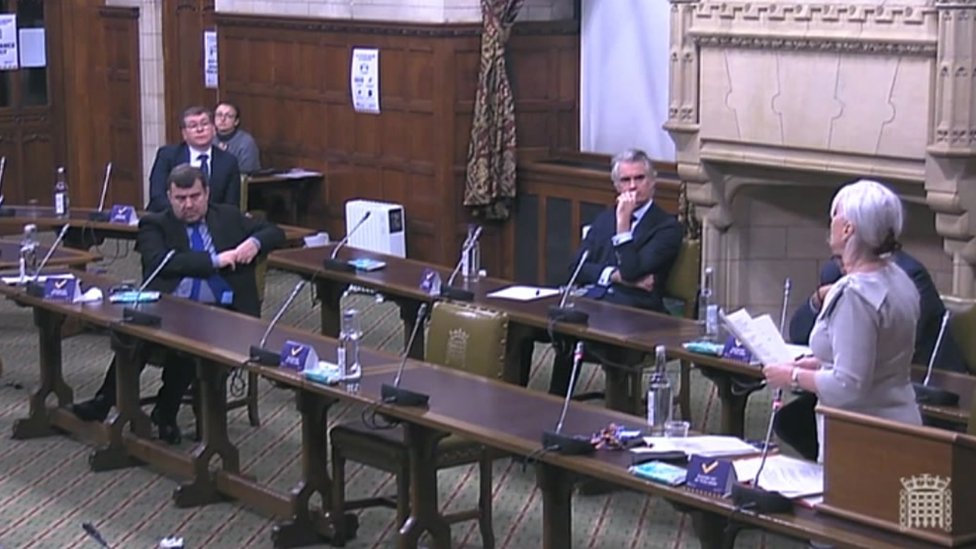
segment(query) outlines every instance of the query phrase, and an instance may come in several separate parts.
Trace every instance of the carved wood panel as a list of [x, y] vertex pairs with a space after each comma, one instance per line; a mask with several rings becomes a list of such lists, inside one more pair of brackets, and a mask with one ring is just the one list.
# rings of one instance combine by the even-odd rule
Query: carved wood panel
[[[205, 88], [204, 74], [203, 31], [215, 28], [214, 0], [169, 0], [163, 3], [162, 23], [163, 29], [163, 49], [165, 86], [166, 126], [167, 142], [174, 143], [182, 141], [178, 120], [180, 113], [189, 106], [196, 105], [212, 108], [217, 98], [217, 90]], [[225, 56], [219, 55], [221, 62]]]

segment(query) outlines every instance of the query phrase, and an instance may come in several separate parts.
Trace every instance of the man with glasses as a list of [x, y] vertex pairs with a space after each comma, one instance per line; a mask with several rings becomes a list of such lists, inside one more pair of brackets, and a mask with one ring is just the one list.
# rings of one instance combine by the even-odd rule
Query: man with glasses
[[216, 135], [213, 145], [223, 150], [231, 153], [237, 158], [240, 171], [244, 173], [252, 173], [261, 169], [259, 149], [251, 134], [240, 128], [241, 113], [237, 105], [223, 100], [214, 108]]
[[[617, 194], [615, 205], [601, 212], [592, 223], [569, 268], [573, 270], [586, 250], [590, 253], [582, 265], [577, 283], [589, 286], [585, 296], [623, 305], [663, 312], [663, 286], [681, 247], [683, 232], [677, 220], [654, 203], [655, 175], [651, 160], [643, 150], [629, 149], [613, 157], [611, 165], [611, 178]], [[568, 390], [572, 364], [569, 345], [556, 345], [556, 354], [549, 393], [563, 395]]]
[[215, 130], [210, 111], [202, 106], [195, 106], [185, 109], [179, 121], [184, 142], [177, 145], [165, 145], [158, 150], [150, 175], [150, 200], [146, 210], [154, 212], [162, 212], [169, 208], [167, 179], [172, 169], [177, 165], [187, 163], [201, 170], [208, 185], [210, 202], [228, 204], [239, 207], [240, 203], [241, 179], [237, 159], [231, 154], [213, 145]]

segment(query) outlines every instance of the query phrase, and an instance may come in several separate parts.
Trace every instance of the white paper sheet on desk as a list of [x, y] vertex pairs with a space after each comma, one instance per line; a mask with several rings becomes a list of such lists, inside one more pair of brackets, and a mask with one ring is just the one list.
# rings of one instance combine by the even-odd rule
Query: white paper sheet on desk
[[[42, 275], [38, 276], [36, 282], [40, 284], [44, 283], [49, 279], [69, 279], [74, 278], [74, 275], [66, 273], [61, 274], [49, 275]], [[26, 283], [18, 276], [4, 276], [0, 278], [0, 282], [6, 285], [16, 285]], [[33, 281], [33, 277], [29, 277], [28, 280]]]
[[299, 179], [309, 177], [318, 177], [322, 176], [322, 173], [313, 171], [305, 170], [300, 168], [296, 168], [276, 175], [280, 177], [291, 179]]
[[[763, 467], [759, 481], [759, 486], [769, 491], [776, 491], [789, 498], [797, 498], [815, 495], [823, 493], [823, 465], [782, 455], [769, 455]], [[737, 478], [740, 482], [754, 481], [761, 461], [760, 457], [738, 459], [733, 462]]]
[[699, 455], [709, 457], [724, 457], [754, 454], [758, 452], [756, 448], [736, 437], [713, 435], [705, 435], [703, 436], [675, 437], [644, 437], [644, 441], [650, 447], [646, 448], [635, 448], [630, 451], [637, 453], [683, 452], [687, 455]]
[[521, 301], [528, 301], [553, 296], [559, 294], [559, 289], [518, 285], [513, 285], [487, 294], [486, 297], [493, 298], [500, 298]]

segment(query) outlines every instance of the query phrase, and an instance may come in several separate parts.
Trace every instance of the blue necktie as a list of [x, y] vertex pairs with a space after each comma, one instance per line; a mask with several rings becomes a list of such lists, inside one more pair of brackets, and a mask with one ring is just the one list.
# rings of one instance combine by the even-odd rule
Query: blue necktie
[[[200, 229], [200, 223], [192, 224], [190, 243], [192, 251], [207, 252], [207, 247], [204, 241], [203, 235]], [[202, 279], [198, 278], [193, 278], [189, 299], [196, 301], [199, 301], [202, 282]]]
[[199, 168], [203, 174], [205, 182], [209, 183], [209, 178], [210, 172], [208, 162], [208, 154], [201, 154], [197, 157], [200, 163]]

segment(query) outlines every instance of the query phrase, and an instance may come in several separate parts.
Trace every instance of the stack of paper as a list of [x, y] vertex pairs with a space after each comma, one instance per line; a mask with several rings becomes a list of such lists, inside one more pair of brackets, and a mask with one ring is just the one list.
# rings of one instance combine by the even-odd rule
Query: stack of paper
[[726, 327], [750, 352], [762, 364], [773, 364], [793, 361], [796, 357], [796, 350], [791, 350], [784, 340], [778, 329], [767, 314], [753, 319], [745, 309], [740, 309], [735, 312], [721, 317]]
[[643, 437], [648, 446], [631, 449], [633, 453], [644, 454], [682, 452], [688, 455], [700, 455], [706, 457], [726, 457], [753, 454], [759, 452], [756, 448], [738, 438], [729, 436], [706, 435], [706, 436], [672, 437]]
[[[758, 486], [768, 491], [778, 492], [789, 498], [798, 498], [823, 494], [823, 465], [782, 455], [769, 455], [759, 477]], [[759, 457], [738, 459], [733, 462], [737, 478], [741, 482], [754, 481], [761, 461]]]

